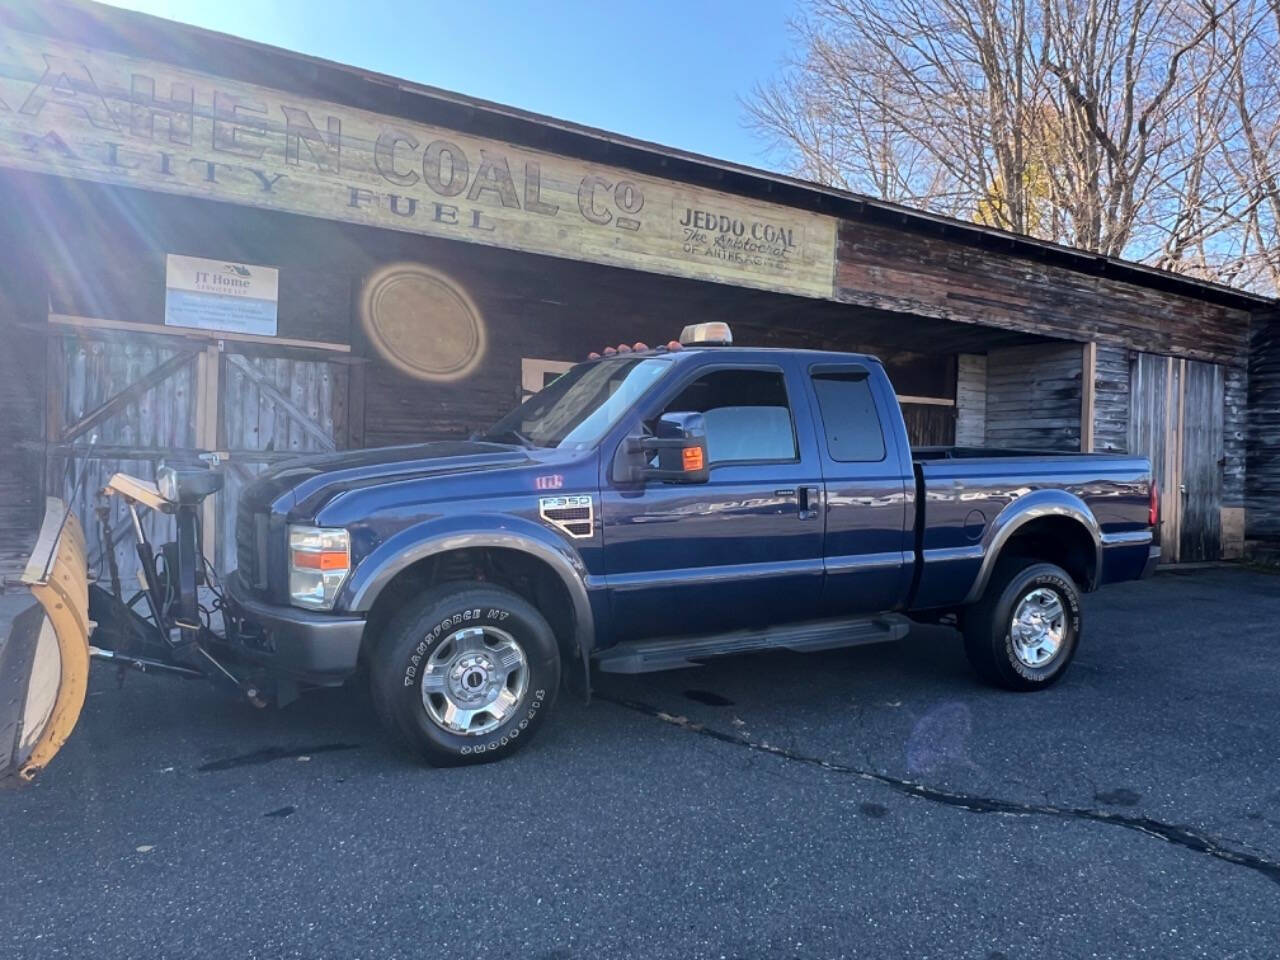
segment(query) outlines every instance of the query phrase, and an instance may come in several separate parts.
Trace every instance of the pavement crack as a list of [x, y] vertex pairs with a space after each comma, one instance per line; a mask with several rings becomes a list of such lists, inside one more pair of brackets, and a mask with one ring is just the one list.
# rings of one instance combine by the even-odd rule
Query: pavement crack
[[597, 698], [685, 730], [723, 743], [885, 786], [906, 796], [976, 813], [991, 813], [1015, 816], [1035, 816], [1100, 823], [1139, 832], [1205, 855], [1253, 870], [1280, 886], [1280, 862], [1230, 848], [1220, 839], [1187, 826], [1167, 823], [1149, 817], [1129, 815], [1089, 808], [1069, 807], [1046, 803], [1026, 803], [935, 788], [889, 775], [813, 756], [698, 723], [643, 702], [597, 694]]

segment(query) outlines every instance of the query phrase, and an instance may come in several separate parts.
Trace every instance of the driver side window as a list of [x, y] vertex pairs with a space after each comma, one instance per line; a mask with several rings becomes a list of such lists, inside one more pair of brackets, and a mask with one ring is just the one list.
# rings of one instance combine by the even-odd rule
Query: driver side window
[[698, 412], [703, 414], [706, 428], [709, 463], [789, 462], [797, 460], [797, 443], [783, 375], [780, 371], [752, 369], [721, 369], [704, 374], [685, 387], [664, 409], [663, 413]]

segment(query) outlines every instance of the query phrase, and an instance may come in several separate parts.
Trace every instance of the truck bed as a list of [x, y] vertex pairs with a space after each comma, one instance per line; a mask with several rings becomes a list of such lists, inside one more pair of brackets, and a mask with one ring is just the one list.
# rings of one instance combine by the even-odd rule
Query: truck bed
[[1010, 505], [1017, 501], [1022, 514], [1029, 506], [1045, 517], [1086, 515], [1100, 554], [1095, 585], [1138, 577], [1146, 563], [1153, 538], [1148, 524], [1150, 469], [1145, 458], [1122, 455], [964, 447], [925, 447], [911, 451], [919, 494], [916, 509], [916, 556], [921, 568], [912, 604], [915, 608], [944, 607], [971, 601], [972, 585], [983, 583], [984, 562], [995, 553]]

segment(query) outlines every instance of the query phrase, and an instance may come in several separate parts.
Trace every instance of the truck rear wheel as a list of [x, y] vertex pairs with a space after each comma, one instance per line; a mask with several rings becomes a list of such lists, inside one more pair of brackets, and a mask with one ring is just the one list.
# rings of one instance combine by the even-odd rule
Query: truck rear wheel
[[371, 695], [384, 726], [403, 739], [427, 762], [438, 767], [492, 761], [512, 754], [530, 740], [551, 710], [560, 683], [560, 658], [556, 639], [544, 616], [527, 600], [504, 588], [485, 584], [454, 582], [432, 588], [393, 617], [373, 653], [370, 673]]
[[1067, 669], [1077, 649], [1082, 623], [1079, 591], [1070, 576], [1057, 565], [1014, 559], [999, 562], [982, 598], [963, 613], [964, 648], [976, 674], [989, 683], [1015, 691], [1041, 690], [1057, 681]]

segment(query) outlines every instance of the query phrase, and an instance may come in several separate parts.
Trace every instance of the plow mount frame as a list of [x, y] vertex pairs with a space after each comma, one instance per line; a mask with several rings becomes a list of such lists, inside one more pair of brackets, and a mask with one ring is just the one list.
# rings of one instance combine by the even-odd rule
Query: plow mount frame
[[[200, 502], [206, 492], [174, 502], [165, 499], [155, 484], [117, 473], [100, 493], [122, 498], [132, 516], [135, 547], [141, 565], [141, 589], [126, 600], [112, 550], [107, 509], [96, 511], [103, 530], [110, 589], [90, 582], [85, 532], [66, 502], [49, 496], [40, 533], [21, 580], [38, 603], [16, 617], [10, 639], [0, 647], [0, 734], [12, 740], [0, 740], [0, 784], [15, 778], [29, 783], [55, 756], [73, 732], [85, 704], [91, 659], [117, 666], [121, 680], [127, 670], [206, 680], [260, 707], [268, 705], [259, 688], [272, 685], [272, 678], [253, 666], [238, 663], [228, 638], [240, 635], [241, 619], [223, 592], [216, 573], [204, 561], [201, 547]], [[155, 551], [138, 517], [139, 506], [176, 516], [178, 537]], [[201, 605], [201, 586], [214, 597], [212, 610]], [[221, 487], [221, 477], [208, 479], [209, 493]], [[215, 614], [222, 616], [221, 633], [212, 628]]]

